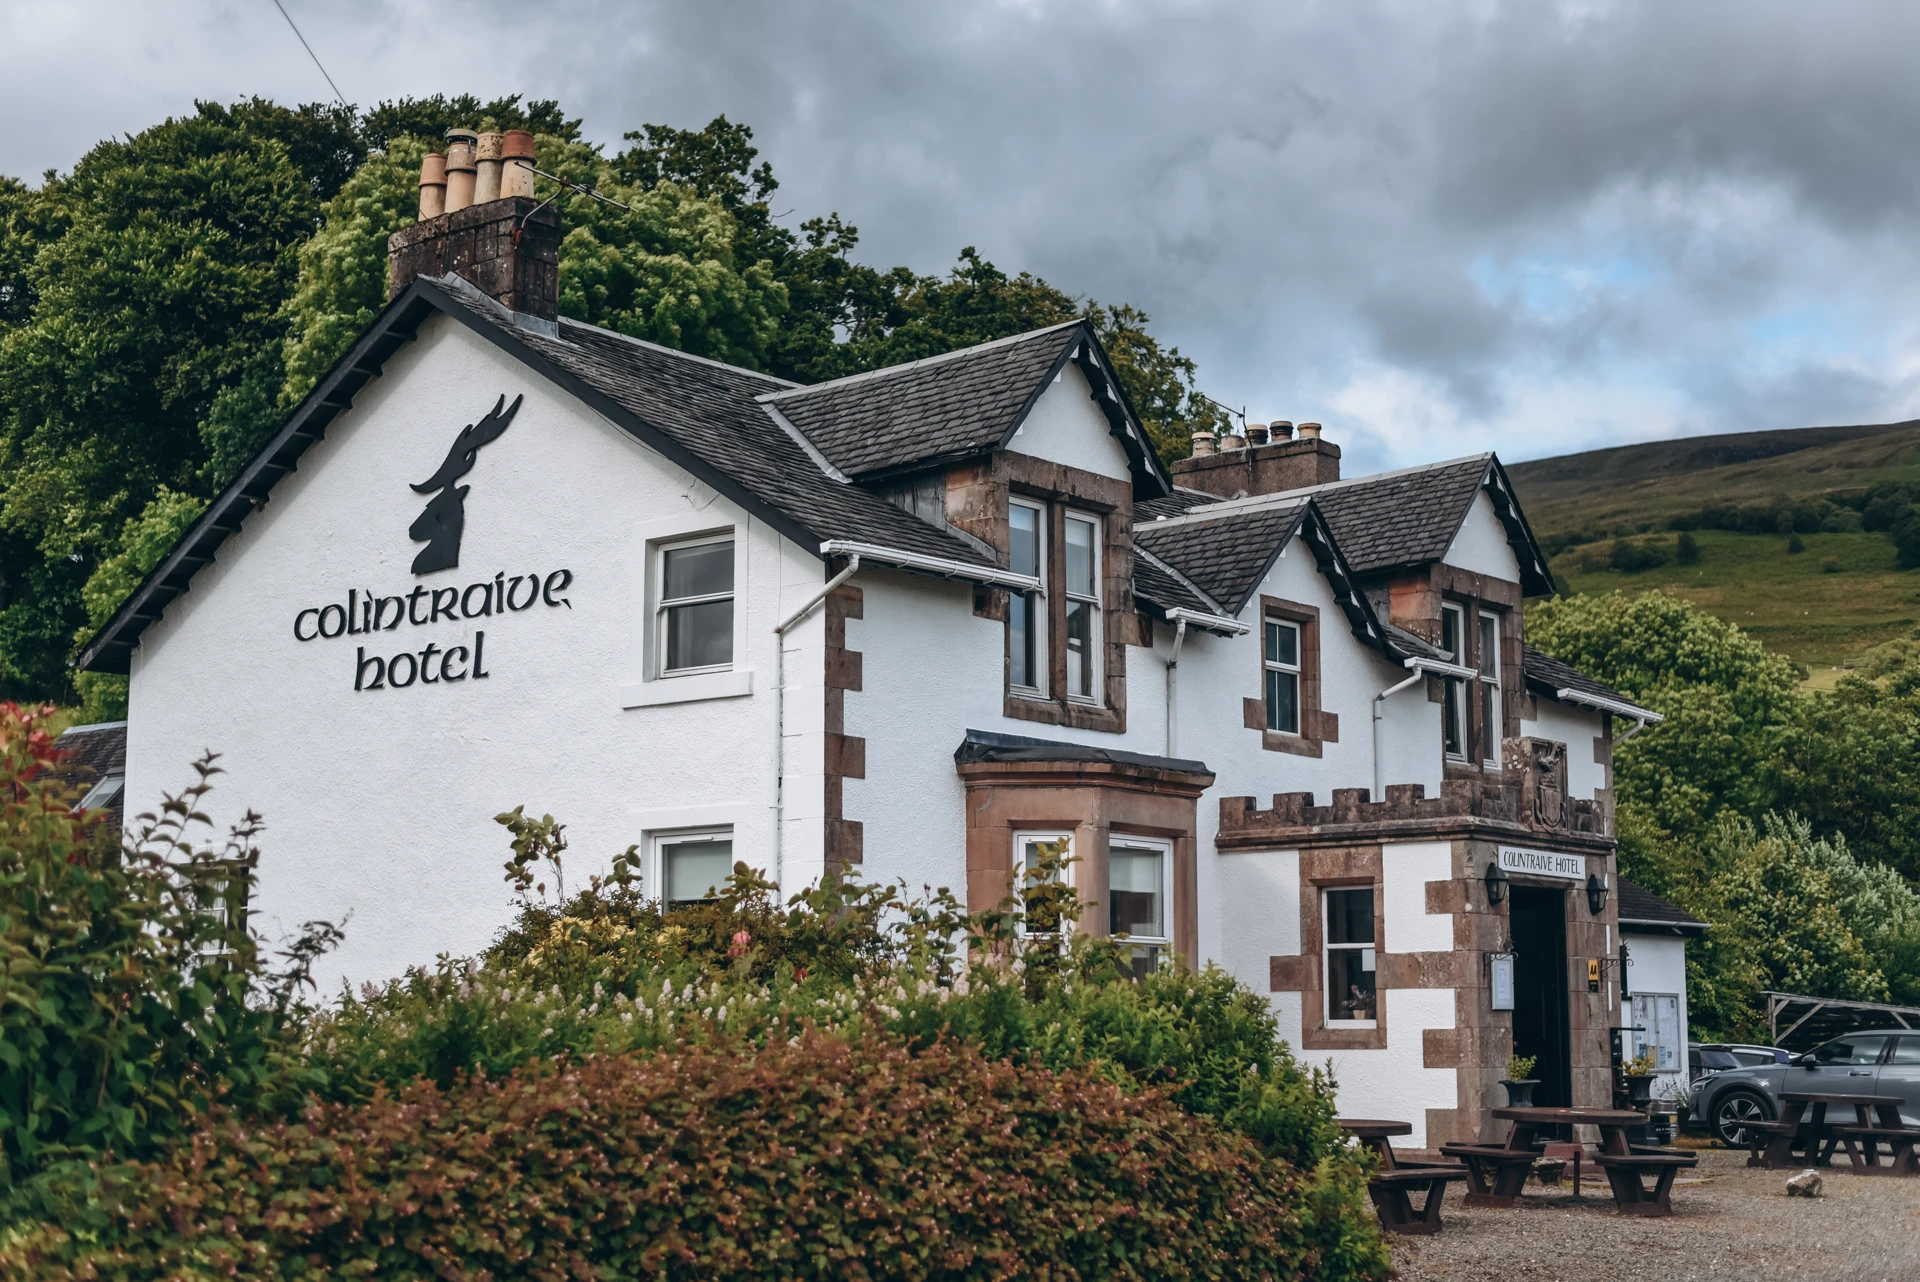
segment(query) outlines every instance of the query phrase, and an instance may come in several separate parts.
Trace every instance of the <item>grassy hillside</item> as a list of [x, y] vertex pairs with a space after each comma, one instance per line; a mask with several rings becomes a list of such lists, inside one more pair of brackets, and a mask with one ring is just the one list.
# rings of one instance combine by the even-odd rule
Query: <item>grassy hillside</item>
[[[1577, 592], [1666, 588], [1727, 619], [1811, 668], [1817, 685], [1831, 682], [1837, 669], [1869, 647], [1911, 632], [1920, 621], [1920, 572], [1898, 569], [1893, 544], [1887, 533], [1804, 532], [1802, 553], [1790, 554], [1787, 534], [1696, 529], [1699, 563], [1678, 564], [1676, 524], [1685, 525], [1706, 506], [1837, 500], [1843, 505], [1879, 484], [1906, 482], [1920, 488], [1920, 421], [1897, 424], [1738, 434], [1623, 447], [1518, 464], [1509, 469], [1525, 509], [1553, 555], [1553, 569]], [[1667, 564], [1631, 572], [1611, 568], [1611, 548], [1622, 537], [1665, 554]]]

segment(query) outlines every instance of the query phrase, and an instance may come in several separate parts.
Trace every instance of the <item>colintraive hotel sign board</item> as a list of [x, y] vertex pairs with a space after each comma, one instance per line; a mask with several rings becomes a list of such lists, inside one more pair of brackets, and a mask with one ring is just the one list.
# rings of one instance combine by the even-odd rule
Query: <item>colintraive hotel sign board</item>
[[1501, 846], [1498, 851], [1499, 866], [1509, 874], [1527, 874], [1583, 882], [1587, 874], [1584, 855], [1541, 851], [1518, 847]]

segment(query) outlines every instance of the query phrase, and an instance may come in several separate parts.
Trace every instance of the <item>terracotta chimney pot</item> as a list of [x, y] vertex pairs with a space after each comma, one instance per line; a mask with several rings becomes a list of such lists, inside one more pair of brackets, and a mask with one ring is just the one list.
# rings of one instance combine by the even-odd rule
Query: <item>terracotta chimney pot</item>
[[1246, 438], [1250, 448], [1268, 444], [1268, 428], [1265, 424], [1249, 423], [1245, 429]]
[[502, 197], [533, 196], [535, 151], [533, 135], [525, 130], [508, 130], [502, 136], [502, 169], [500, 191]]
[[1303, 422], [1298, 425], [1298, 435], [1301, 440], [1316, 440], [1322, 437], [1322, 425], [1317, 422]]
[[1242, 450], [1246, 448], [1247, 441], [1245, 436], [1230, 427], [1221, 440], [1220, 445], [1222, 452]]
[[477, 136], [472, 130], [450, 129], [448, 133], [449, 143], [446, 166], [447, 172], [447, 186], [445, 212], [450, 213], [466, 208], [474, 203], [476, 166], [475, 149]]
[[1292, 439], [1294, 432], [1294, 426], [1292, 422], [1287, 420], [1275, 420], [1269, 426], [1270, 439], [1275, 443]]
[[1212, 433], [1203, 431], [1192, 433], [1192, 457], [1212, 456], [1217, 452], [1216, 439]]
[[434, 152], [423, 157], [419, 185], [419, 201], [418, 218], [423, 221], [444, 214], [447, 181], [446, 176], [446, 156]]
[[502, 134], [497, 131], [479, 134], [476, 155], [476, 178], [474, 198], [474, 204], [488, 203], [499, 198], [501, 193], [502, 165]]

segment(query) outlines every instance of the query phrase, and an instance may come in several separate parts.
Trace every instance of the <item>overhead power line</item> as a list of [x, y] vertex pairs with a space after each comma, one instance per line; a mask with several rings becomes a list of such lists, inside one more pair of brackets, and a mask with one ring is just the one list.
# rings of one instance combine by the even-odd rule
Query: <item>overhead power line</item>
[[344, 109], [348, 107], [344, 97], [311, 46], [297, 26], [281, 0], [273, 0], [275, 5], [332, 90], [336, 100]]

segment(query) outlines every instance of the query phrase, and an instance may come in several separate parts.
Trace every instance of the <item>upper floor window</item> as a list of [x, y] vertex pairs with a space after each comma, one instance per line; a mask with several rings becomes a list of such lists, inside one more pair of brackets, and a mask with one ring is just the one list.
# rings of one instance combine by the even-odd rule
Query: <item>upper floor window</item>
[[[1445, 678], [1443, 710], [1443, 739], [1445, 755], [1451, 759], [1464, 761], [1467, 757], [1467, 708], [1465, 683], [1457, 678]], [[1466, 662], [1465, 613], [1462, 607], [1454, 604], [1443, 604], [1441, 610], [1441, 634], [1440, 647], [1448, 661], [1464, 666]]]
[[1010, 505], [1009, 567], [1013, 572], [1041, 579], [1041, 586], [1036, 590], [1009, 593], [1008, 635], [1010, 684], [1015, 690], [1037, 694], [1045, 693], [1046, 643], [1046, 565], [1045, 510], [1037, 505], [1016, 501]]
[[1065, 620], [1067, 691], [1069, 697], [1094, 701], [1100, 680], [1102, 625], [1099, 554], [1100, 524], [1096, 519], [1071, 513], [1065, 517]]
[[728, 668], [733, 663], [735, 574], [734, 540], [730, 534], [667, 545], [661, 549], [661, 588], [658, 609], [659, 645], [662, 675], [677, 675]]
[[1496, 614], [1481, 611], [1478, 616], [1478, 682], [1483, 761], [1490, 768], [1499, 768], [1503, 728], [1500, 661], [1500, 620]]
[[1267, 731], [1293, 735], [1300, 733], [1302, 647], [1300, 624], [1268, 617], [1264, 624], [1264, 695]]

